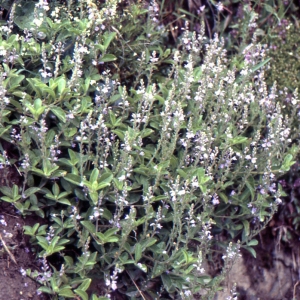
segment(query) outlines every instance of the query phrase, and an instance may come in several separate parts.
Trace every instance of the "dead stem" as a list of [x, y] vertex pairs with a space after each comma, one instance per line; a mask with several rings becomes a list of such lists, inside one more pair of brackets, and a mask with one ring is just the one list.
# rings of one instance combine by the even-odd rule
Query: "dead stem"
[[17, 263], [14, 256], [10, 251], [6, 245], [5, 241], [3, 239], [1, 233], [0, 235], [0, 239], [6, 252], [8, 253], [13, 262], [17, 265]]

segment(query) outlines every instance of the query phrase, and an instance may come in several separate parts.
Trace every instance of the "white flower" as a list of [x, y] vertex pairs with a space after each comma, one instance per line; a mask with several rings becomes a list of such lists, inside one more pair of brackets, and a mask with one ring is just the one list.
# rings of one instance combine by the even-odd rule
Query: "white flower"
[[212, 200], [212, 204], [215, 205], [219, 204], [220, 202], [219, 203], [219, 198], [217, 194], [214, 194]]
[[220, 203], [218, 199], [214, 198], [213, 197], [212, 204], [214, 205], [218, 205]]
[[224, 10], [224, 6], [223, 3], [219, 2], [220, 3], [216, 4], [216, 7], [219, 12], [222, 12]]
[[112, 280], [111, 285], [112, 290], [116, 290], [117, 288], [117, 282], [114, 280]]
[[22, 276], [26, 276], [26, 271], [22, 268], [20, 268], [20, 272]]
[[186, 193], [185, 190], [182, 190], [178, 192], [178, 196], [179, 194], [180, 196], [185, 194]]
[[117, 179], [120, 181], [124, 181], [126, 178], [126, 176], [124, 175], [121, 176]]
[[33, 21], [38, 27], [41, 26], [42, 22], [43, 24], [43, 19], [36, 19]]

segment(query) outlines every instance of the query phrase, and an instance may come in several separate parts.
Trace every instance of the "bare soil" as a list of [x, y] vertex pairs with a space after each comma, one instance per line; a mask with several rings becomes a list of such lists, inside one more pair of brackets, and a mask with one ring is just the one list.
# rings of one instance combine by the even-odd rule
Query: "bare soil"
[[230, 291], [235, 283], [239, 300], [285, 300], [300, 299], [300, 247], [295, 245], [292, 247], [285, 245], [280, 240], [280, 236], [274, 234], [274, 228], [269, 226], [258, 236], [259, 243], [255, 248], [257, 257], [255, 259], [247, 250], [242, 250], [242, 256], [233, 266], [224, 283], [224, 290], [216, 295], [215, 300], [223, 300], [230, 295]]
[[38, 295], [36, 291], [40, 286], [37, 282], [28, 277], [21, 274], [21, 270], [25, 270], [29, 268], [32, 270], [41, 270], [37, 259], [35, 253], [32, 252], [32, 247], [29, 243], [29, 238], [23, 234], [23, 226], [26, 225], [33, 226], [37, 221], [37, 217], [25, 217], [19, 216], [13, 206], [0, 200], [0, 299], [7, 300], [43, 300], [50, 299], [46, 296]]

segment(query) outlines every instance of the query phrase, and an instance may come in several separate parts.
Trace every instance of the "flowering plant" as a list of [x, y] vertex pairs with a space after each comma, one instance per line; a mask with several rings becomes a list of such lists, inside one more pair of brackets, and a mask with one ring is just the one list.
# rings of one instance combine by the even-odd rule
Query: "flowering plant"
[[[24, 177], [23, 187], [1, 187], [2, 200], [11, 203], [24, 214], [35, 213], [50, 220], [51, 226], [26, 226], [25, 231], [36, 246], [43, 261], [44, 275], [27, 269], [26, 274], [37, 279], [42, 285], [39, 290], [58, 298], [106, 299], [120, 292], [131, 298], [163, 298], [166, 294], [188, 300], [197, 292], [209, 298], [215, 293], [224, 275], [237, 256], [241, 246], [256, 254], [251, 247], [257, 243], [252, 237], [264, 227], [280, 203], [281, 186], [274, 183], [276, 175], [288, 171], [297, 152], [297, 147], [289, 147], [292, 141], [290, 127], [297, 112], [297, 94], [292, 98], [295, 108], [290, 118], [284, 118], [275, 85], [268, 92], [264, 79], [265, 50], [254, 40], [245, 48], [243, 68], [238, 72], [227, 58], [224, 41], [217, 36], [209, 42], [204, 38], [204, 25], [199, 35], [185, 29], [178, 49], [164, 49], [153, 32], [159, 25], [149, 17], [157, 11], [152, 5], [150, 10], [137, 5], [123, 7], [124, 15], [118, 9], [124, 2], [112, 0], [98, 6], [91, 1], [81, 1], [78, 10], [72, 10], [70, 6], [50, 9], [47, 2], [42, 0], [34, 5], [31, 13], [37, 17], [25, 29], [14, 5], [7, 24], [1, 27], [0, 45], [2, 64], [0, 78], [1, 108], [1, 138], [14, 144], [19, 153], [20, 171]], [[205, 273], [205, 261], [218, 246], [224, 250], [224, 273], [214, 278]], [[93, 278], [103, 283], [102, 291], [88, 295], [88, 289]], [[46, 259], [58, 253], [62, 257], [63, 263], [50, 269]], [[139, 33], [137, 25], [147, 13], [148, 24]], [[133, 30], [141, 42], [130, 42], [125, 38]], [[68, 246], [77, 248], [76, 256], [67, 255]], [[3, 164], [10, 165], [10, 156], [2, 152]]]

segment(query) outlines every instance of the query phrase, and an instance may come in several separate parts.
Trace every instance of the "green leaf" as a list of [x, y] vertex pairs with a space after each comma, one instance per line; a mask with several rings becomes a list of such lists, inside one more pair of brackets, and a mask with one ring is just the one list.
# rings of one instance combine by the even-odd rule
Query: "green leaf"
[[46, 195], [45, 193], [45, 198], [55, 201], [56, 201], [56, 197], [52, 194], [51, 193], [47, 193]]
[[107, 34], [104, 34], [104, 41], [103, 45], [105, 49], [106, 50], [111, 42], [115, 37], [116, 36], [116, 32], [111, 32]]
[[102, 174], [99, 180], [99, 183], [109, 183], [111, 182], [113, 178], [113, 174], [112, 174], [108, 172], [107, 172], [103, 174]]
[[258, 240], [254, 239], [250, 241], [247, 243], [247, 246], [254, 246], [258, 245]]
[[124, 141], [125, 135], [124, 131], [117, 129], [116, 130], [112, 130], [112, 132], [118, 136], [123, 143]]
[[184, 274], [188, 275], [189, 274], [190, 274], [193, 269], [194, 269], [196, 265], [194, 264], [192, 265], [190, 265], [185, 271], [184, 269]]
[[112, 219], [112, 213], [106, 208], [104, 208], [103, 215], [104, 218], [109, 221], [110, 220]]
[[103, 233], [99, 232], [98, 231], [97, 236], [101, 241], [102, 242], [106, 241], [105, 240], [105, 237]]
[[166, 49], [163, 55], [164, 57], [168, 57], [170, 55], [171, 51], [171, 49], [167, 48], [169, 49]]
[[66, 86], [66, 81], [65, 77], [61, 76], [63, 77], [57, 78], [57, 84], [58, 82], [57, 88], [58, 86], [58, 92], [61, 94], [65, 88]]
[[8, 91], [9, 93], [13, 92], [16, 88], [20, 86], [20, 82], [24, 80], [23, 79], [26, 77], [24, 75], [21, 75], [14, 77], [10, 79], [10, 83]]
[[119, 240], [120, 239], [116, 236], [110, 236], [112, 237], [105, 238], [104, 243], [117, 243]]
[[9, 126], [4, 127], [6, 128], [0, 128], [0, 137], [8, 131], [11, 127], [11, 125]]
[[135, 246], [135, 261], [136, 263], [141, 259], [142, 255], [142, 247], [140, 243], [137, 243]]
[[59, 238], [57, 244], [58, 245], [64, 245], [70, 242], [70, 240], [68, 239], [63, 238]]
[[102, 183], [100, 182], [97, 186], [97, 190], [100, 190], [110, 185], [110, 183], [104, 183], [106, 182]]
[[246, 220], [242, 220], [242, 222], [244, 226], [245, 236], [248, 237], [250, 233], [250, 226], [248, 221]]
[[24, 232], [24, 234], [32, 236], [35, 236], [37, 230], [40, 224], [38, 223], [36, 223], [33, 227], [29, 226], [23, 226]]
[[0, 189], [1, 192], [5, 195], [9, 197], [12, 197], [12, 189], [8, 187], [4, 186], [3, 185]]
[[[158, 95], [156, 95], [155, 94], [154, 99], [158, 100], [160, 105], [164, 105], [165, 101], [166, 100], [162, 97]], [[150, 123], [150, 124], [152, 127], [157, 129], [156, 126], [153, 126], [151, 125], [155, 123]]]
[[48, 241], [43, 237], [41, 236], [36, 236], [37, 241], [38, 239], [38, 244], [45, 250], [47, 250], [49, 247]]
[[255, 182], [253, 177], [249, 177], [245, 182], [246, 186], [247, 186], [249, 191], [250, 191], [251, 197], [251, 201], [253, 201], [255, 197]]
[[118, 58], [114, 55], [112, 54], [106, 54], [102, 56], [100, 60], [100, 62], [109, 62], [114, 61]]
[[71, 161], [65, 158], [60, 158], [58, 161], [68, 166], [73, 167], [74, 166]]
[[108, 229], [107, 231], [105, 231], [104, 235], [105, 237], [109, 237], [116, 234], [117, 230], [118, 231], [120, 230], [117, 228], [112, 228]]
[[256, 252], [252, 247], [244, 246], [243, 246], [243, 248], [250, 252], [255, 259], [256, 257]]
[[92, 299], [90, 300], [110, 300], [110, 298], [104, 297], [99, 297], [93, 294], [92, 297]]
[[4, 196], [5, 197], [1, 197], [0, 199], [6, 202], [12, 203], [15, 202], [14, 200], [8, 197]]
[[89, 221], [82, 221], [80, 222], [92, 235], [96, 233], [96, 227]]
[[42, 88], [43, 94], [47, 99], [49, 95], [50, 96], [51, 96], [54, 101], [56, 98], [55, 92], [49, 87], [47, 86]]
[[263, 5], [266, 11], [272, 14], [277, 17], [278, 21], [280, 21], [280, 20], [277, 15], [277, 10], [275, 8], [268, 4], [264, 3], [263, 4]]
[[64, 289], [60, 289], [58, 295], [59, 293], [59, 296], [70, 298], [73, 298], [73, 300], [76, 295], [72, 292], [73, 291], [69, 288], [62, 288]]
[[211, 281], [212, 283], [212, 278], [207, 275], [203, 275], [205, 276], [200, 276], [198, 279], [202, 285], [206, 285], [210, 283]]
[[79, 289], [74, 290], [76, 294], [80, 296], [82, 300], [88, 300], [88, 294], [84, 291], [78, 288]]
[[116, 118], [113, 112], [113, 111], [110, 110], [109, 112], [109, 116], [111, 124], [114, 126], [115, 126], [116, 120]]
[[89, 77], [85, 78], [85, 81], [83, 86], [84, 88], [84, 93], [86, 96], [86, 92], [87, 93], [90, 86], [91, 79], [92, 78]]
[[64, 123], [66, 122], [66, 115], [63, 109], [59, 107], [53, 107], [52, 106], [51, 111], [58, 119]]
[[283, 163], [280, 169], [281, 170], [286, 172], [290, 170], [290, 167], [294, 165], [296, 161], [291, 160], [293, 159], [293, 155], [291, 154], [287, 154], [284, 159]]
[[222, 192], [218, 192], [218, 196], [227, 204], [228, 202], [228, 198], [225, 193]]
[[260, 69], [269, 62], [272, 58], [268, 58], [258, 64], [251, 68], [253, 72], [254, 72]]
[[150, 175], [151, 175], [154, 173], [151, 171], [152, 170], [144, 166], [140, 166], [142, 167], [134, 168], [133, 170], [135, 173], [143, 175], [147, 177]]
[[71, 267], [73, 266], [74, 262], [72, 257], [68, 256], [65, 256], [63, 257], [65, 262], [66, 266]]
[[59, 185], [55, 182], [53, 186], [52, 185], [52, 189], [53, 195], [57, 197], [59, 195], [60, 191]]
[[150, 135], [154, 132], [154, 130], [147, 128], [143, 130], [142, 129], [141, 136], [143, 138], [148, 137]]
[[105, 52], [105, 49], [103, 45], [101, 44], [95, 44], [94, 46], [95, 48], [100, 50], [101, 52]]
[[70, 207], [71, 203], [68, 199], [64, 198], [60, 199], [57, 199], [56, 201], [62, 204], [69, 205]]
[[56, 247], [52, 247], [54, 248], [50, 250], [49, 248], [47, 251], [47, 252], [49, 255], [53, 255], [52, 254], [63, 250], [66, 248], [63, 246], [54, 246]]
[[185, 264], [188, 264], [189, 262], [189, 256], [187, 252], [187, 250], [186, 252], [183, 248], [182, 251], [181, 251], [184, 257]]
[[34, 102], [34, 107], [35, 111], [39, 110], [42, 106], [42, 100], [38, 98], [38, 100], [37, 98]]
[[38, 291], [49, 294], [53, 295], [55, 293], [52, 291], [53, 290], [47, 287], [43, 286], [39, 288], [38, 287]]
[[[26, 206], [21, 204], [23, 203], [17, 202], [12, 203], [14, 204], [15, 208], [21, 212], [22, 215], [24, 213], [24, 209], [28, 209], [28, 207], [24, 207]], [[29, 203], [27, 202], [29, 206], [30, 202]]]
[[167, 274], [163, 273], [162, 275], [161, 273], [161, 276], [163, 284], [167, 291], [169, 291], [170, 290], [172, 286], [172, 282], [170, 276]]
[[142, 241], [141, 242], [142, 247], [143, 251], [149, 247], [150, 247], [156, 243], [157, 241], [157, 239], [153, 238], [148, 238]]
[[18, 200], [20, 198], [19, 193], [19, 188], [18, 186], [14, 184], [12, 190], [12, 195], [14, 200]]
[[90, 183], [92, 183], [96, 181], [97, 182], [99, 175], [99, 170], [95, 168], [92, 172], [90, 176], [90, 180], [89, 178]]
[[78, 162], [79, 160], [78, 153], [74, 152], [72, 149], [68, 149], [68, 153], [72, 164], [75, 166]]
[[163, 200], [168, 198], [168, 196], [167, 196], [159, 195], [161, 196], [152, 197], [154, 198], [150, 200], [153, 200], [150, 202], [154, 201], [158, 201]]
[[61, 227], [65, 226], [63, 224], [63, 220], [62, 222], [61, 218], [56, 217], [52, 217], [52, 220], [57, 223], [60, 227]]
[[96, 192], [92, 192], [92, 191], [88, 193], [90, 197], [93, 202], [94, 205], [97, 205], [99, 198], [98, 192], [94, 191]]
[[248, 139], [247, 137], [238, 136], [232, 139], [230, 139], [230, 144], [233, 145], [245, 143]]
[[77, 132], [77, 128], [67, 128], [64, 132], [64, 134], [65, 136], [70, 138], [70, 137], [74, 136]]
[[81, 186], [81, 177], [77, 175], [73, 174], [69, 174], [71, 173], [67, 174], [68, 175], [64, 176], [65, 181], [66, 179], [67, 181], [79, 186]]
[[[78, 288], [78, 290], [86, 291], [89, 287], [91, 283], [91, 279], [90, 278], [86, 278], [81, 284]], [[76, 290], [75, 291], [76, 293]]]
[[198, 179], [199, 186], [202, 185], [210, 180], [210, 177], [205, 175], [205, 171], [204, 168], [200, 167], [202, 168], [197, 168], [196, 172], [195, 172]]
[[39, 190], [40, 192], [40, 188], [36, 187], [30, 187], [32, 188], [28, 188], [24, 193], [26, 198], [29, 197], [34, 194], [38, 192]]
[[55, 138], [56, 133], [55, 130], [51, 129], [50, 131], [49, 129], [46, 135], [46, 145], [50, 147], [53, 143]]

